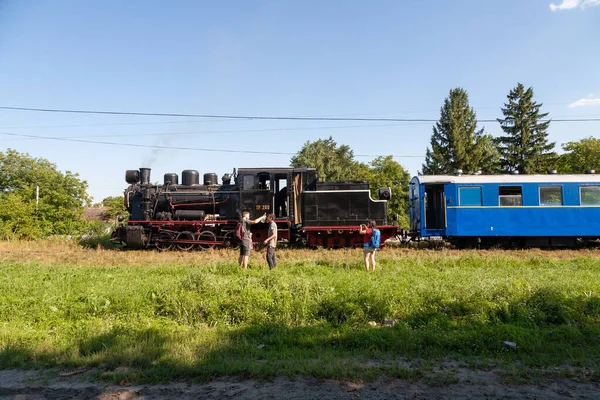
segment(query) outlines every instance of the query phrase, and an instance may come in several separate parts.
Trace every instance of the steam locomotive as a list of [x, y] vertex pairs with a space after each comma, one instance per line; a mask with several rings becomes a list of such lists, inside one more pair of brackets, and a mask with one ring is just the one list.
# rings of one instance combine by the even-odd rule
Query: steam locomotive
[[[388, 223], [387, 201], [391, 198], [391, 188], [378, 188], [378, 199], [372, 199], [368, 182], [319, 182], [314, 168], [298, 168], [241, 168], [223, 176], [220, 185], [216, 173], [205, 173], [201, 185], [199, 172], [195, 170], [183, 170], [181, 185], [177, 173], [166, 173], [162, 184], [151, 183], [151, 170], [147, 168], [126, 171], [125, 176], [128, 186], [124, 194], [125, 206], [131, 215], [127, 222], [122, 221], [112, 234], [112, 240], [123, 244], [132, 249], [156, 248], [160, 250], [174, 249], [189, 250], [199, 248], [204, 250], [215, 247], [234, 247], [238, 245], [235, 230], [243, 211], [249, 211], [253, 219], [268, 213], [275, 213], [279, 240], [315, 247], [320, 246], [327, 248], [362, 246], [363, 236], [358, 233], [359, 225], [371, 219], [376, 221], [381, 232], [381, 241], [397, 235], [398, 227]], [[267, 236], [268, 226], [263, 222], [252, 226], [253, 241], [260, 244]]]

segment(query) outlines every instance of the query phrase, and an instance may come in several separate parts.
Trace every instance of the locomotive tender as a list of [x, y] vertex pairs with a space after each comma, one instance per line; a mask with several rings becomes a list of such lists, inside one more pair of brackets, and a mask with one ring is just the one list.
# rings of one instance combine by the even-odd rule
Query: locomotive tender
[[[397, 226], [388, 225], [387, 201], [391, 198], [391, 188], [379, 188], [377, 200], [372, 199], [368, 183], [346, 182], [318, 182], [315, 168], [298, 168], [243, 168], [224, 175], [219, 185], [216, 173], [205, 173], [201, 185], [198, 170], [183, 170], [181, 185], [177, 173], [166, 173], [162, 184], [151, 184], [149, 167], [126, 171], [126, 182], [130, 184], [124, 194], [125, 205], [130, 214], [129, 220], [115, 229], [112, 236], [112, 241], [124, 243], [130, 249], [156, 248], [164, 250], [176, 247], [182, 250], [190, 250], [195, 247], [206, 249], [217, 246], [236, 247], [235, 230], [243, 211], [249, 211], [252, 219], [267, 213], [275, 213], [279, 240], [303, 244], [313, 247], [343, 247], [362, 246], [363, 236], [358, 233], [359, 225], [373, 218], [381, 229], [381, 242], [397, 234]], [[268, 226], [264, 222], [252, 226], [253, 242], [261, 243], [267, 236]]]
[[587, 174], [573, 175], [559, 175], [552, 173], [545, 175], [444, 175], [416, 176], [412, 178], [409, 191], [410, 234], [416, 238], [440, 237], [459, 247], [484, 247], [493, 245], [539, 247], [573, 247], [600, 239], [600, 177], [590, 170]]

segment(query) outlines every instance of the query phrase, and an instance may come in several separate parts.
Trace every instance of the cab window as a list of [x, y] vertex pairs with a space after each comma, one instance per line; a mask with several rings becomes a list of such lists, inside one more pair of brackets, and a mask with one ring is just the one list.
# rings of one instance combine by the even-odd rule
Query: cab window
[[254, 176], [252, 175], [244, 175], [243, 178], [243, 190], [253, 190], [254, 188]]
[[258, 175], [258, 189], [261, 190], [270, 190], [270, 174], [268, 173], [261, 173], [259, 174]]

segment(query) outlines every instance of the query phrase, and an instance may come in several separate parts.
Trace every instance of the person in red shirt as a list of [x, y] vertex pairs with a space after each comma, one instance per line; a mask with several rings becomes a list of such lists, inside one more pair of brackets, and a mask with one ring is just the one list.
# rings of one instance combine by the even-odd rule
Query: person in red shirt
[[369, 220], [367, 225], [361, 223], [359, 233], [364, 235], [364, 242], [363, 249], [365, 268], [367, 272], [371, 271], [375, 271], [376, 264], [375, 257], [375, 253], [377, 249], [371, 245], [371, 241], [373, 229], [376, 229], [376, 222], [373, 220]]

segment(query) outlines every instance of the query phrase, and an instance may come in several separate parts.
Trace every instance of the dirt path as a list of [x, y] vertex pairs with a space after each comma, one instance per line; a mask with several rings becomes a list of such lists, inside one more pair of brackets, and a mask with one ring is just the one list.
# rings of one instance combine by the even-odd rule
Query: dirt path
[[493, 372], [458, 371], [458, 383], [444, 384], [411, 383], [396, 379], [380, 379], [374, 382], [358, 383], [308, 378], [298, 378], [293, 380], [283, 377], [263, 382], [252, 380], [220, 379], [204, 384], [177, 383], [165, 385], [113, 386], [102, 383], [92, 382], [88, 378], [93, 371], [67, 377], [60, 377], [57, 370], [41, 371], [29, 371], [6, 370], [0, 372], [0, 399], [36, 400], [41, 399], [98, 399], [102, 400], [115, 399], [270, 399], [274, 398], [297, 399], [407, 399], [419, 398], [438, 399], [560, 399], [568, 398], [581, 399], [600, 399], [600, 383], [578, 383], [566, 379], [535, 385], [515, 385], [502, 383], [497, 375]]

